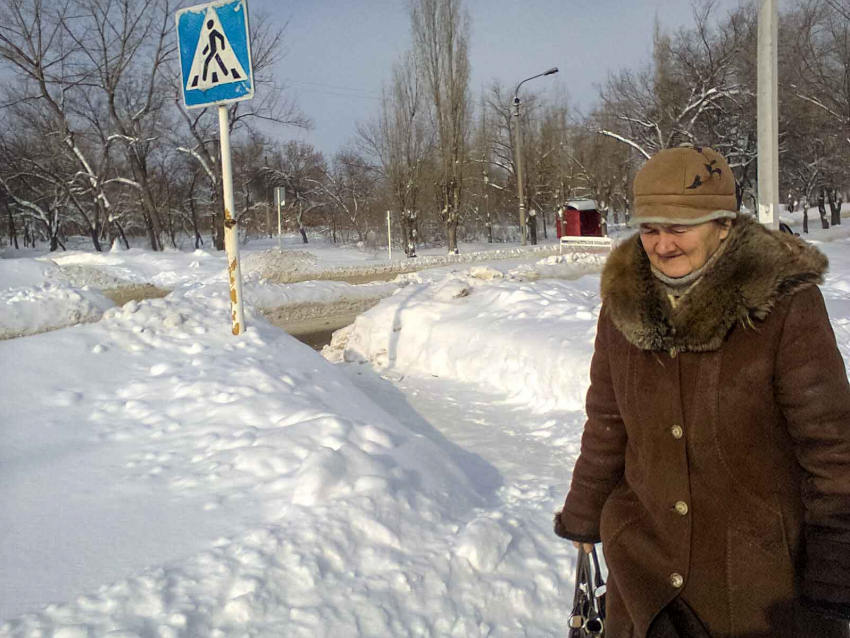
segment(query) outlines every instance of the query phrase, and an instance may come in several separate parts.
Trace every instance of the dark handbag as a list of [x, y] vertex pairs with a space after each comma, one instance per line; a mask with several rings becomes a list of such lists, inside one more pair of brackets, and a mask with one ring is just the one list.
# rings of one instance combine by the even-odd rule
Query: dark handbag
[[568, 638], [599, 638], [604, 636], [605, 608], [605, 583], [602, 577], [597, 553], [595, 546], [590, 554], [584, 551], [583, 545], [579, 545], [578, 552], [574, 600], [573, 607], [569, 620], [569, 629]]

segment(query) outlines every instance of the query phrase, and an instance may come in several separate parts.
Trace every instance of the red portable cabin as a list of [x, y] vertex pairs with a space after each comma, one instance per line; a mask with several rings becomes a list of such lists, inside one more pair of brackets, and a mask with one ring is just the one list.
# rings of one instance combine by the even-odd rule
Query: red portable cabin
[[595, 200], [583, 199], [569, 201], [565, 207], [559, 210], [556, 222], [556, 231], [559, 239], [563, 236], [603, 236], [600, 222], [601, 218]]

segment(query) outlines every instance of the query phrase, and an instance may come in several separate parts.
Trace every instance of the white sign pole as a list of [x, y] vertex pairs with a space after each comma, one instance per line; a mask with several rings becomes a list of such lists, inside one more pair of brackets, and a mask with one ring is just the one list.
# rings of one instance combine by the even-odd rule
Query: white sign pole
[[234, 208], [228, 110], [225, 104], [254, 98], [253, 69], [248, 22], [247, 0], [217, 0], [209, 3], [185, 8], [178, 11], [176, 17], [183, 100], [188, 109], [218, 106], [221, 151], [225, 244], [227, 254], [233, 335], [239, 335], [245, 332], [241, 275], [239, 260], [237, 223]]
[[232, 333], [237, 336], [245, 332], [241, 275], [239, 260], [238, 235], [236, 218], [233, 213], [234, 206], [228, 109], [225, 105], [218, 105], [218, 111], [220, 128], [222, 177], [224, 204], [225, 245], [227, 256], [231, 305]]
[[388, 209], [387, 214], [388, 240], [388, 244], [389, 258], [390, 262], [392, 259], [392, 250], [391, 227], [391, 213]]

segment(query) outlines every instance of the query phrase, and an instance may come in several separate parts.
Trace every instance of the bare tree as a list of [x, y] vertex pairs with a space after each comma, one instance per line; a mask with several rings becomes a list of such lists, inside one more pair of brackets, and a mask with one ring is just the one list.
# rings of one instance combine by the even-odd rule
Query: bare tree
[[[850, 26], [847, 21], [846, 2], [839, 0], [801, 0], [795, 9], [785, 16], [782, 27], [787, 36], [780, 66], [788, 96], [793, 98], [781, 106], [787, 120], [782, 144], [787, 150], [780, 166], [780, 175], [788, 186], [804, 194], [810, 201], [826, 191], [826, 198], [830, 205], [832, 226], [841, 223], [840, 209], [835, 192], [847, 182], [846, 167], [850, 159]], [[822, 206], [818, 206], [823, 228], [829, 224]]]
[[573, 188], [582, 194], [596, 201], [606, 231], [612, 212], [619, 211], [626, 213], [630, 208], [630, 187], [638, 162], [642, 157], [631, 148], [608, 137], [592, 134], [598, 127], [591, 127], [584, 129], [576, 129], [571, 140], [569, 156], [575, 168], [572, 182]]
[[458, 253], [457, 230], [462, 201], [463, 181], [471, 113], [469, 86], [470, 68], [468, 54], [470, 20], [461, 0], [412, 0], [410, 6], [413, 48], [429, 97], [432, 120], [435, 131], [439, 169], [437, 185], [442, 206], [440, 214], [444, 224], [450, 253]]
[[267, 169], [267, 181], [274, 187], [285, 187], [287, 194], [287, 210], [295, 214], [297, 226], [301, 234], [303, 243], [308, 243], [304, 216], [321, 205], [323, 191], [322, 184], [327, 168], [323, 154], [308, 143], [295, 140], [291, 140], [272, 153]]
[[387, 182], [402, 231], [404, 250], [408, 257], [416, 257], [417, 226], [424, 169], [431, 147], [432, 140], [426, 125], [420, 73], [416, 66], [416, 58], [411, 54], [407, 54], [402, 62], [394, 66], [391, 85], [388, 93], [384, 94], [380, 112], [374, 120], [358, 128], [359, 137], [366, 153], [376, 160], [380, 174]]
[[601, 129], [600, 133], [628, 144], [647, 158], [656, 152], [684, 142], [701, 144], [699, 125], [709, 113], [723, 108], [724, 104], [751, 89], [740, 84], [735, 65], [736, 57], [740, 49], [742, 37], [751, 33], [739, 19], [730, 19], [723, 28], [715, 28], [712, 21], [717, 0], [704, 0], [694, 8], [695, 28], [680, 31], [674, 36], [669, 35], [656, 23], [652, 63], [637, 73], [628, 69], [610, 78], [601, 96], [605, 111], [619, 124], [615, 130]]
[[567, 129], [567, 117], [566, 96], [559, 105], [548, 105], [539, 96], [528, 103], [535, 106], [538, 101], [542, 103], [540, 107], [528, 110], [524, 119], [529, 130], [523, 133], [523, 148], [527, 156], [523, 163], [529, 168], [523, 171], [527, 181], [525, 187], [531, 207], [536, 213], [529, 227], [532, 232], [532, 243], [536, 243], [537, 225], [541, 223], [544, 239], [547, 235], [547, 212], [556, 210], [561, 200], [562, 187], [561, 182], [565, 172], [563, 152]]
[[42, 235], [49, 240], [51, 252], [64, 247], [59, 238], [60, 228], [68, 205], [69, 195], [66, 181], [56, 168], [46, 162], [40, 163], [16, 149], [4, 145], [5, 168], [0, 174], [0, 189], [5, 199], [15, 205], [20, 215], [37, 226], [41, 227]]
[[21, 123], [42, 141], [58, 140], [74, 167], [68, 178], [93, 211], [92, 238], [95, 248], [100, 251], [99, 239], [101, 227], [105, 228], [107, 239], [111, 242], [111, 200], [106, 187], [109, 171], [109, 140], [88, 135], [86, 119], [77, 115], [81, 112], [94, 116], [88, 111], [74, 108], [86, 94], [87, 67], [84, 53], [79, 41], [69, 36], [65, 26], [72, 11], [69, 6], [40, 0], [2, 0], [0, 8], [5, 18], [0, 22], [0, 62], [12, 80], [3, 86], [4, 107], [13, 108], [16, 123]]
[[322, 169], [322, 180], [309, 179], [321, 193], [328, 206], [342, 211], [348, 228], [354, 230], [360, 242], [366, 241], [370, 228], [370, 217], [371, 207], [375, 194], [375, 181], [371, 175], [372, 169], [364, 159], [351, 150], [344, 150], [334, 156], [330, 169]]
[[492, 154], [490, 123], [488, 119], [488, 112], [482, 95], [478, 118], [479, 124], [474, 132], [471, 146], [470, 159], [472, 163], [479, 162], [480, 166], [468, 178], [468, 189], [467, 206], [478, 231], [482, 223], [487, 233], [488, 243], [493, 243], [493, 211], [490, 198], [490, 158]]
[[[514, 141], [511, 131], [512, 123], [512, 102], [513, 98], [505, 88], [498, 82], [493, 82], [489, 88], [484, 101], [490, 115], [488, 128], [489, 132], [489, 143], [491, 150], [491, 154], [488, 159], [492, 165], [510, 176], [516, 176]], [[526, 97], [526, 104], [532, 104], [534, 100], [534, 95]]]
[[789, 16], [787, 32], [792, 43], [785, 57], [797, 81], [790, 80], [788, 85], [794, 96], [815, 106], [833, 121], [833, 125], [839, 128], [846, 141], [850, 144], [850, 26], [844, 4], [841, 0], [800, 0], [796, 11]]
[[173, 5], [171, 0], [73, 0], [73, 10], [62, 16], [61, 24], [68, 38], [75, 43], [87, 64], [80, 82], [89, 91], [104, 91], [109, 117], [109, 126], [115, 128], [107, 140], [120, 143], [133, 178], [118, 178], [126, 185], [136, 190], [141, 203], [152, 250], [161, 250], [163, 229], [157, 204], [151, 164], [153, 155], [159, 147], [156, 137], [163, 115], [162, 108], [165, 96], [163, 75], [169, 62], [175, 55]]

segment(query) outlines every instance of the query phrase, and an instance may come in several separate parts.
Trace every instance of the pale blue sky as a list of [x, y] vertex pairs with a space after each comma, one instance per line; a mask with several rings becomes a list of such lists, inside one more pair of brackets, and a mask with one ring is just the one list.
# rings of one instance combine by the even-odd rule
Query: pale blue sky
[[[593, 85], [603, 83], [610, 72], [644, 63], [650, 56], [653, 22], [657, 14], [665, 27], [674, 28], [693, 24], [691, 3], [687, 0], [465, 0], [472, 20], [471, 60], [473, 93], [477, 94], [495, 79], [512, 88], [521, 80], [556, 65], [560, 70], [558, 75], [535, 80], [523, 86], [535, 91], [566, 88], [573, 102], [586, 108], [594, 102], [598, 92]], [[303, 110], [313, 118], [316, 129], [310, 133], [279, 129], [280, 139], [299, 138], [308, 141], [330, 156], [355, 134], [355, 123], [375, 114], [382, 84], [388, 81], [393, 63], [410, 47], [407, 0], [249, 0], [253, 17], [261, 8], [282, 23], [289, 19], [287, 38], [289, 53], [280, 65], [279, 75], [287, 79]], [[739, 0], [716, 0], [719, 16], [739, 5]]]

